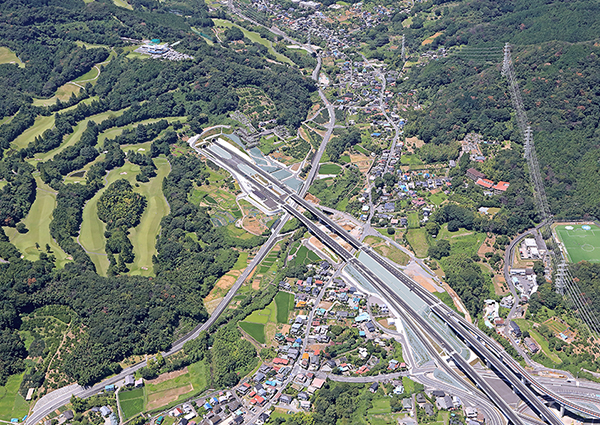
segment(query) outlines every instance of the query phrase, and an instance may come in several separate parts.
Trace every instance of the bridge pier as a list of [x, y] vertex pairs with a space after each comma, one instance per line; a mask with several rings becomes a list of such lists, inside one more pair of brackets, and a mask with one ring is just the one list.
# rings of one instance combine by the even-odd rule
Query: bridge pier
[[565, 411], [564, 405], [560, 405], [560, 416], [561, 418], [564, 417]]

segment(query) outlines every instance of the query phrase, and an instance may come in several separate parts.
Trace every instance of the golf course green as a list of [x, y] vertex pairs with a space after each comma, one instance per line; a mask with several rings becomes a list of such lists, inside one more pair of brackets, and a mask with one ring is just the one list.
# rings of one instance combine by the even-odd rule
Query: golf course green
[[134, 247], [133, 251], [135, 255], [134, 262], [130, 265], [131, 275], [153, 275], [152, 268], [152, 256], [157, 253], [155, 246], [156, 242], [156, 237], [159, 232], [161, 219], [169, 213], [169, 205], [162, 192], [162, 185], [163, 179], [167, 176], [170, 171], [170, 164], [166, 158], [157, 158], [153, 160], [157, 168], [157, 176], [153, 178], [147, 183], [141, 184], [135, 191], [145, 196], [148, 201], [148, 204], [141, 218], [139, 225], [130, 231], [130, 239]]
[[[22, 221], [29, 231], [23, 234], [19, 233], [13, 228], [4, 227], [6, 233], [10, 240], [23, 254], [26, 259], [33, 261], [38, 259], [41, 252], [46, 252], [45, 247], [47, 243], [51, 248], [51, 254], [56, 257], [56, 265], [61, 269], [68, 260], [67, 255], [58, 245], [50, 235], [49, 224], [52, 219], [52, 213], [56, 205], [56, 192], [51, 188], [42, 182], [40, 178], [36, 176], [37, 189], [36, 198], [26, 218]], [[35, 247], [36, 241], [40, 248]]]
[[157, 176], [146, 183], [140, 183], [135, 180], [136, 175], [140, 172], [140, 166], [128, 163], [117, 169], [110, 171], [106, 178], [108, 184], [95, 195], [85, 206], [83, 210], [83, 219], [79, 239], [79, 243], [86, 251], [96, 266], [97, 272], [102, 275], [106, 275], [109, 264], [104, 248], [105, 244], [104, 231], [106, 226], [97, 216], [97, 204], [100, 197], [109, 185], [119, 179], [127, 179], [134, 187], [134, 191], [145, 196], [148, 201], [148, 205], [137, 227], [131, 230], [129, 237], [134, 247], [135, 261], [129, 266], [131, 274], [144, 275], [152, 275], [152, 255], [156, 253], [155, 246], [156, 236], [159, 230], [161, 218], [169, 213], [169, 206], [162, 193], [162, 180], [170, 172], [170, 166], [166, 158], [156, 158], [154, 161], [157, 167]]
[[48, 129], [53, 128], [55, 120], [54, 115], [50, 115], [48, 116], [39, 116], [35, 118], [34, 124], [17, 137], [11, 144], [14, 149], [19, 150], [27, 147], [31, 141], [35, 140], [35, 137], [40, 136]]

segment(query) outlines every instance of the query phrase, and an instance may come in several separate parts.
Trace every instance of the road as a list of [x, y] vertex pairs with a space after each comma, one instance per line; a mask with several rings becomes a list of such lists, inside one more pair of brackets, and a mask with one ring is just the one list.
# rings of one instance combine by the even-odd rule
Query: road
[[505, 250], [503, 272], [504, 278], [515, 301], [508, 315], [504, 335], [508, 338], [512, 345], [523, 358], [528, 366], [537, 371], [544, 370], [563, 374], [573, 378], [569, 372], [548, 368], [532, 360], [527, 352], [517, 342], [509, 330], [508, 322], [516, 316], [516, 312], [519, 306], [519, 297], [511, 278], [510, 271], [515, 250], [522, 240], [528, 236], [533, 236], [539, 243], [539, 229], [545, 225], [544, 221], [534, 228], [526, 231], [513, 239]]
[[390, 124], [394, 130], [395, 134], [390, 148], [390, 154], [386, 163], [385, 171], [387, 172], [388, 168], [393, 157], [392, 153], [395, 151], [396, 145], [400, 135], [400, 130], [396, 123], [390, 118], [386, 110], [385, 105], [383, 98], [385, 94], [386, 86], [387, 82], [385, 74], [378, 69], [372, 66], [365, 56], [361, 54], [363, 60], [377, 72], [377, 76], [380, 78], [381, 84], [381, 89], [379, 99], [379, 108], [386, 119]]
[[[325, 151], [327, 145], [333, 133], [336, 120], [334, 106], [329, 102], [320, 86], [318, 92], [327, 109], [329, 116], [329, 121], [326, 126], [326, 132], [323, 138], [323, 140], [313, 158], [311, 164], [311, 169], [299, 193], [300, 197], [304, 197], [319, 171], [320, 161]], [[318, 63], [312, 75], [312, 79], [318, 82], [318, 76], [321, 66], [321, 57], [317, 56]]]
[[[72, 395], [81, 398], [86, 398], [96, 394], [103, 390], [106, 385], [114, 384], [124, 379], [126, 376], [134, 373], [141, 368], [146, 366], [147, 362], [143, 361], [125, 369], [120, 373], [112, 377], [106, 379], [90, 388], [85, 388], [75, 384], [60, 389], [52, 392], [41, 398], [34, 406], [33, 411], [27, 419], [25, 424], [35, 424], [56, 409], [68, 403]], [[170, 349], [166, 352], [162, 353], [165, 357], [174, 354], [182, 349], [185, 342], [194, 339], [203, 331], [209, 329], [228, 305], [252, 271], [264, 258], [272, 248], [282, 237], [279, 234], [288, 217], [286, 214], [275, 229], [268, 240], [260, 249], [254, 258], [242, 273], [233, 286], [206, 322], [198, 326], [192, 331], [185, 336], [174, 342]]]
[[[71, 396], [86, 398], [99, 393], [107, 385], [114, 384], [122, 380], [127, 376], [146, 366], [148, 362], [144, 361], [125, 369], [121, 373], [106, 379], [90, 388], [84, 388], [78, 385], [74, 384], [48, 394], [37, 401], [25, 424], [30, 425], [35, 424], [53, 411], [69, 402]], [[198, 326], [191, 332], [173, 343], [171, 347], [163, 356], [169, 356], [181, 350], [186, 342], [195, 338], [203, 331], [209, 329], [228, 305], [252, 271], [264, 258], [272, 248], [281, 238], [279, 233], [289, 218], [287, 213], [280, 221], [265, 244], [261, 248], [250, 264], [246, 268], [206, 322]], [[323, 93], [319, 88], [319, 93], [326, 104], [330, 117], [327, 132], [316, 154], [314, 155], [309, 175], [301, 190], [302, 197], [309, 188], [318, 172], [320, 160], [331, 137], [335, 124], [335, 112], [332, 105], [326, 99]], [[318, 79], [321, 61], [319, 56], [317, 72], [313, 74], [313, 78]]]

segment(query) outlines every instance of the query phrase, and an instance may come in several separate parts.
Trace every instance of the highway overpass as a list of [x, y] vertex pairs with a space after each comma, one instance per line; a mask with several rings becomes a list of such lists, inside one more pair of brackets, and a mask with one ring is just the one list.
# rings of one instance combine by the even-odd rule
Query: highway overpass
[[[392, 290], [342, 246], [307, 218], [285, 202], [290, 200], [311, 213], [325, 226], [341, 238], [354, 249], [363, 251], [400, 281], [427, 304], [431, 310], [442, 320], [491, 367], [508, 381], [515, 391], [519, 393], [524, 401], [537, 411], [541, 418], [552, 425], [563, 425], [561, 421], [530, 388], [534, 388], [538, 394], [548, 397], [569, 410], [588, 417], [600, 419], [600, 413], [578, 405], [556, 394], [537, 382], [493, 340], [453, 311], [421, 286], [377, 254], [369, 247], [364, 245], [334, 222], [325, 214], [296, 194], [275, 178], [255, 164], [248, 161], [236, 152], [232, 146], [229, 150], [236, 162], [243, 162], [257, 174], [280, 190], [281, 195], [277, 200], [281, 203], [283, 208], [303, 223], [324, 243], [336, 252], [344, 261], [349, 262], [366, 275], [370, 282], [385, 296], [396, 305], [403, 305], [402, 313], [411, 312], [412, 319], [429, 330], [428, 335], [433, 338], [439, 338], [438, 332], [427, 323], [409, 306], [404, 303]], [[455, 360], [455, 364], [460, 367], [479, 385], [483, 388], [485, 383], [471, 367], [444, 341], [442, 348]], [[505, 405], [511, 412], [502, 410], [510, 420], [519, 421], [512, 410], [501, 400], [497, 400], [499, 407]]]

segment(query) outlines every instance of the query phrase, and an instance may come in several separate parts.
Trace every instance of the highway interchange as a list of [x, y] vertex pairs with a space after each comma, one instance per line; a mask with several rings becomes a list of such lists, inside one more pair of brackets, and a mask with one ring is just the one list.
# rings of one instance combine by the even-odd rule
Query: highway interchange
[[[322, 212], [281, 184], [273, 177], [254, 164], [247, 161], [246, 165], [255, 173], [244, 177], [251, 180], [260, 175], [260, 180], [268, 182], [266, 186], [273, 201], [278, 202], [285, 211], [302, 221], [314, 235], [338, 254], [344, 262], [350, 263], [360, 271], [403, 318], [406, 323], [414, 323], [440, 347], [453, 361], [456, 366], [479, 386], [502, 412], [511, 423], [520, 424], [525, 423], [472, 367], [469, 363], [439, 336], [437, 331], [389, 288], [376, 274], [372, 272], [348, 250], [344, 248], [329, 235], [290, 204], [295, 204], [310, 212], [316, 220], [323, 224], [353, 249], [365, 252], [427, 303], [433, 312], [440, 318], [472, 349], [512, 387], [543, 421], [555, 425], [563, 424], [561, 420], [546, 404], [541, 396], [546, 397], [573, 411], [600, 419], [600, 413], [594, 410], [570, 401], [540, 384], [516, 362], [505, 353], [499, 345], [478, 329], [457, 315], [422, 287], [361, 243], [332, 221]], [[239, 173], [239, 164], [246, 161], [235, 153], [235, 149], [229, 152], [232, 158], [215, 158], [213, 153], [201, 147], [203, 153], [233, 172]]]

